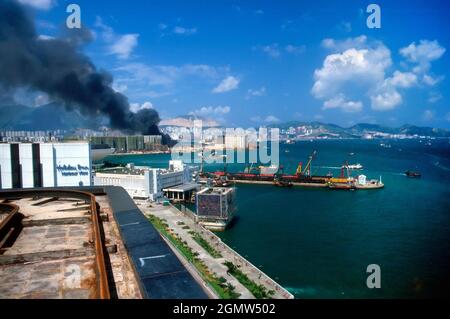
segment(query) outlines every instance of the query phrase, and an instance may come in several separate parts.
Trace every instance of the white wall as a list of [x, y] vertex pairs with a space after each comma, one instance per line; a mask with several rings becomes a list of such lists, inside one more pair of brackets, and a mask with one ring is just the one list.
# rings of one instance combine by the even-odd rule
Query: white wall
[[[89, 143], [40, 143], [40, 162], [42, 165], [42, 173], [43, 187], [76, 186], [82, 185], [89, 186], [92, 184], [91, 176], [91, 152]], [[19, 159], [22, 169], [22, 187], [27, 188], [34, 187], [32, 148], [32, 144], [28, 143], [19, 144]], [[10, 149], [10, 144], [0, 144], [0, 154], [1, 188], [7, 189], [12, 187]]]
[[40, 144], [40, 155], [42, 166], [42, 171], [43, 187], [53, 187], [56, 185], [55, 168], [54, 162], [55, 156], [54, 148], [52, 144], [43, 143], [45, 144]]
[[90, 147], [88, 143], [59, 143], [54, 145], [53, 143], [55, 152], [56, 182], [57, 186], [91, 186], [91, 162]]
[[0, 161], [1, 179], [0, 188], [6, 188], [4, 189], [10, 188], [12, 187], [11, 168], [10, 146], [10, 144], [0, 144]]
[[32, 144], [19, 144], [19, 161], [21, 165], [22, 175], [22, 187], [25, 188], [30, 188], [34, 187], [33, 167]]
[[144, 175], [113, 174], [103, 173], [97, 173], [94, 177], [94, 185], [97, 186], [109, 185], [116, 186], [120, 186], [124, 188], [128, 192], [131, 197], [141, 197], [145, 198], [149, 197], [148, 186], [148, 177]]

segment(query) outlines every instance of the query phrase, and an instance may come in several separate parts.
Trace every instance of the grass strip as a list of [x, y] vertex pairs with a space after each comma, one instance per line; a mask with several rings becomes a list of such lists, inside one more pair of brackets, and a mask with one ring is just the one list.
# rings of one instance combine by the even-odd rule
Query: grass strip
[[199, 233], [195, 232], [190, 232], [190, 235], [191, 233], [193, 239], [214, 258], [220, 258], [224, 257], [219, 253], [221, 252], [218, 251], [209, 244]]
[[211, 272], [205, 264], [197, 257], [198, 253], [192, 251], [192, 249], [187, 245], [186, 241], [183, 241], [180, 236], [172, 231], [166, 221], [153, 215], [149, 215], [148, 219], [159, 232], [176, 247], [179, 252], [195, 267], [202, 278], [205, 281], [211, 286], [221, 299], [236, 299], [241, 295], [235, 291], [235, 287], [228, 283], [225, 278], [221, 277], [218, 278], [215, 274]]
[[268, 291], [266, 287], [258, 284], [252, 280], [245, 274], [235, 265], [231, 262], [228, 261], [223, 264], [228, 268], [228, 273], [235, 277], [240, 283], [244, 286], [253, 294], [255, 298], [260, 299], [270, 299], [274, 294], [273, 290]]

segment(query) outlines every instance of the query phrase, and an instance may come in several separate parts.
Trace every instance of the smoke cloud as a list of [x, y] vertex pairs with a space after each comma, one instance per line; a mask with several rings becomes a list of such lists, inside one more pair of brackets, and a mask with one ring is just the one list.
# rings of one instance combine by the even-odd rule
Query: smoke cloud
[[[14, 90], [20, 88], [28, 88], [44, 92], [54, 99], [62, 101], [68, 110], [78, 109], [85, 117], [107, 116], [111, 127], [127, 133], [139, 133], [151, 135], [157, 135], [161, 134], [157, 125], [160, 120], [158, 113], [152, 109], [143, 109], [136, 113], [131, 112], [127, 97], [115, 91], [112, 87], [113, 77], [106, 72], [97, 70], [95, 66], [88, 57], [81, 52], [81, 46], [91, 40], [91, 33], [87, 28], [75, 29], [67, 29], [63, 38], [41, 38], [36, 32], [33, 20], [25, 9], [14, 0], [0, 0], [0, 90]], [[167, 141], [167, 136], [162, 139]]]

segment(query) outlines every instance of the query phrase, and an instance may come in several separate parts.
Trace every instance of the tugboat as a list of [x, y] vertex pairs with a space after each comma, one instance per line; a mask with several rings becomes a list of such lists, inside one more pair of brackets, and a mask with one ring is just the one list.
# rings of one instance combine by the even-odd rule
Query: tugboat
[[408, 170], [408, 171], [405, 172], [405, 174], [407, 177], [414, 178], [419, 178], [421, 177], [421, 173]]

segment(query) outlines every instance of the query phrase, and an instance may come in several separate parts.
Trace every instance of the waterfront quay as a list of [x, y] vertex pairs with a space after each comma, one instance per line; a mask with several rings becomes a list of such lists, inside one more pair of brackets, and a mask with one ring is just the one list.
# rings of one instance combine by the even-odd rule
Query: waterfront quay
[[[164, 223], [170, 231], [170, 234], [174, 235], [192, 251], [193, 255], [197, 257], [202, 263], [202, 269], [199, 270], [195, 263], [187, 260], [187, 258], [182, 258], [185, 265], [196, 279], [201, 279], [203, 285], [209, 293], [215, 298], [223, 298], [215, 288], [215, 285], [207, 282], [204, 277], [202, 270], [215, 277], [220, 279], [224, 286], [233, 287], [232, 291], [233, 293], [232, 298], [247, 299], [263, 298], [286, 299], [293, 299], [293, 295], [248, 261], [224, 243], [213, 233], [194, 221], [189, 212], [184, 213], [173, 206], [164, 206], [160, 204], [137, 201], [137, 205], [146, 216], [156, 218]], [[170, 247], [176, 252], [179, 257], [183, 254], [169, 238], [163, 234], [163, 238], [170, 243]], [[262, 297], [253, 290], [255, 286], [259, 286], [258, 291], [264, 291], [268, 293]], [[230, 269], [230, 264], [235, 265], [237, 272]]]

